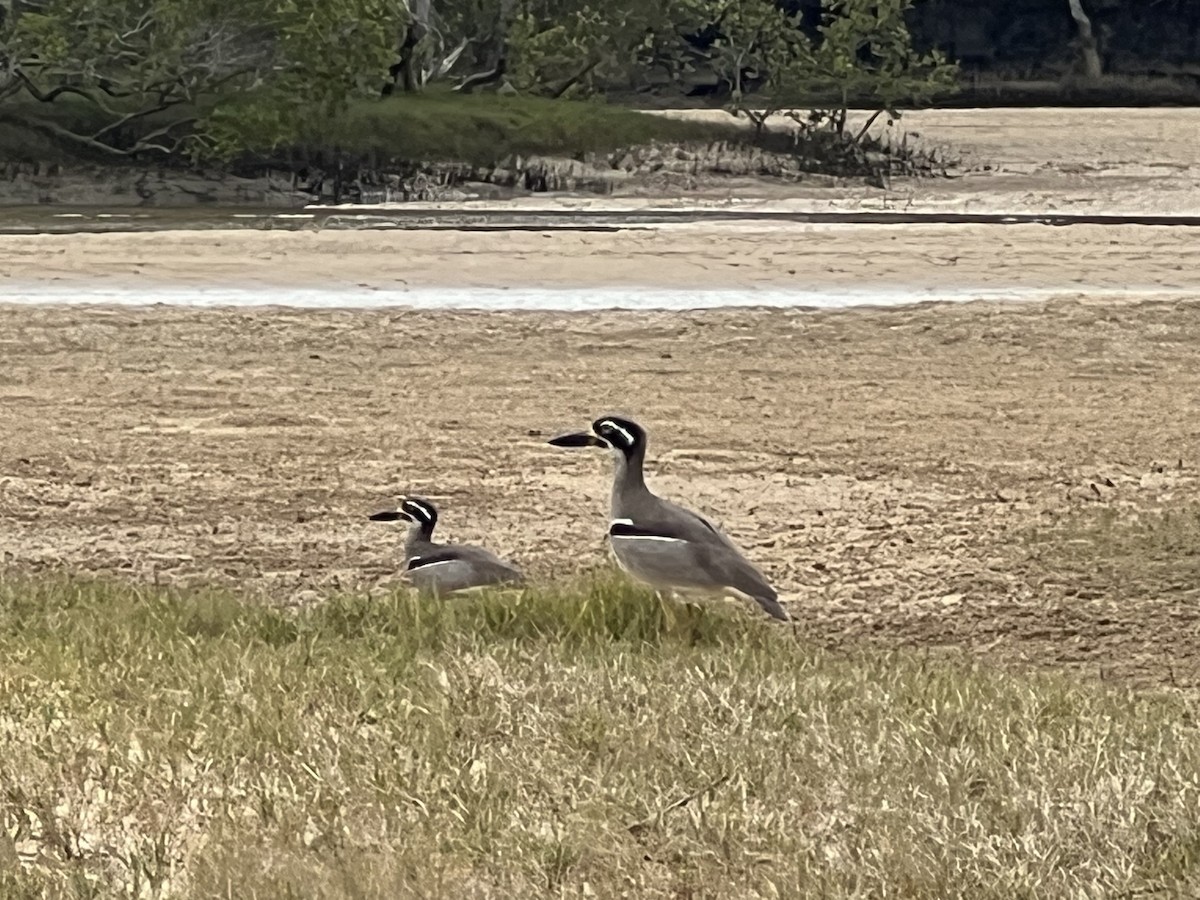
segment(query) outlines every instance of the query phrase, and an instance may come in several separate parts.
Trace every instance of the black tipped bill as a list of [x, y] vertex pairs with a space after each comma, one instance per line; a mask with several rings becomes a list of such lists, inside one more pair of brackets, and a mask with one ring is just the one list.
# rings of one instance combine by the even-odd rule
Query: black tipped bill
[[401, 521], [412, 521], [411, 517], [406, 513], [399, 510], [388, 510], [375, 513], [369, 516], [369, 520], [374, 521], [386, 522]]
[[610, 445], [594, 434], [584, 432], [560, 435], [550, 439], [548, 443], [555, 446], [572, 448], [588, 446], [606, 448]]

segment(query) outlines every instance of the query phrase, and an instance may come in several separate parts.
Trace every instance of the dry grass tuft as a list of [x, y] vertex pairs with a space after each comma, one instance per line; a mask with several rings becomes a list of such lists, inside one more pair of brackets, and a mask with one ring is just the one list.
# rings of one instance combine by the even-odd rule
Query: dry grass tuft
[[1139, 695], [1053, 676], [1016, 677], [971, 663], [912, 654], [832, 656], [740, 610], [669, 608], [618, 581], [434, 604], [399, 594], [379, 600], [340, 596], [298, 614], [244, 603], [226, 594], [180, 594], [101, 582], [0, 580], [0, 894], [6, 897], [152, 897], [637, 896], [1099, 897], [1200, 887], [1200, 750], [1193, 704], [1185, 698]]

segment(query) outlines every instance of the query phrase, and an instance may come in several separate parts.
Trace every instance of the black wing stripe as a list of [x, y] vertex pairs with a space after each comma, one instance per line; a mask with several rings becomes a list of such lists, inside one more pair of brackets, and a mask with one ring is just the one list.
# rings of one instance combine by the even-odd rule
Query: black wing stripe
[[686, 540], [682, 535], [670, 533], [671, 529], [659, 527], [649, 528], [623, 522], [613, 522], [610, 526], [608, 533], [610, 537], [654, 537], [669, 538], [679, 540]]
[[405, 568], [409, 571], [442, 562], [454, 561], [459, 559], [458, 555], [452, 551], [449, 551], [411, 558]]

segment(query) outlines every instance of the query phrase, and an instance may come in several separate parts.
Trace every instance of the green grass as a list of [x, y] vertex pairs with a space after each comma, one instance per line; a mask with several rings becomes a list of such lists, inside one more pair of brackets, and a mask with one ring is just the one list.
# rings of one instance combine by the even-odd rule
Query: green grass
[[479, 164], [493, 163], [513, 154], [536, 154], [578, 157], [591, 152], [607, 152], [656, 140], [671, 141], [711, 140], [735, 135], [732, 128], [669, 119], [599, 102], [546, 99], [520, 96], [460, 95], [441, 90], [421, 94], [396, 96], [380, 100], [356, 102], [343, 114], [331, 120], [312, 122], [299, 144], [310, 151], [339, 152], [378, 158], [379, 162], [459, 160]]
[[740, 608], [667, 607], [618, 581], [446, 602], [338, 597], [295, 614], [216, 593], [180, 594], [117, 584], [11, 579], [0, 581], [0, 888], [3, 897], [317, 898], [598, 896], [665, 897], [738, 896], [1065, 898], [1200, 887], [1200, 749], [1194, 707], [1185, 699], [1142, 696], [1052, 676], [1017, 677], [973, 664], [912, 654], [831, 656]]
[[[332, 117], [313, 116], [307, 123], [294, 148], [302, 156], [369, 161], [375, 164], [450, 161], [489, 165], [516, 153], [579, 157], [591, 152], [606, 152], [656, 141], [714, 140], [742, 135], [732, 127], [668, 119], [605, 103], [494, 95], [459, 95], [442, 89], [425, 93], [354, 102], [342, 113]], [[0, 122], [0, 159], [34, 160], [61, 163], [80, 161], [113, 163], [112, 159], [48, 137], [18, 122], [21, 115], [38, 116], [79, 132], [94, 132], [105, 122], [91, 105], [66, 98], [50, 106], [28, 103], [8, 107], [9, 118]], [[246, 148], [250, 156], [278, 156], [264, 148]], [[146, 121], [151, 127], [157, 123], [153, 116]]]

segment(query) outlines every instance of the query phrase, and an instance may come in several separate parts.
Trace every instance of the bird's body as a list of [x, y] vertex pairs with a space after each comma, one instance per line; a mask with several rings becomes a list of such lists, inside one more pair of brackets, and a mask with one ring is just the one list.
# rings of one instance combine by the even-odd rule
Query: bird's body
[[438, 517], [437, 510], [429, 501], [419, 498], [405, 498], [398, 510], [377, 513], [369, 517], [375, 521], [389, 521], [404, 520], [410, 523], [405, 545], [405, 568], [402, 577], [423, 594], [442, 596], [467, 590], [506, 586], [519, 586], [525, 582], [519, 568], [481, 547], [465, 544], [444, 544], [433, 541], [432, 536]]
[[550, 440], [558, 446], [603, 446], [613, 449], [617, 459], [611, 499], [611, 519], [608, 534], [616, 561], [627, 573], [660, 591], [684, 594], [733, 595], [751, 599], [775, 619], [788, 620], [788, 615], [778, 601], [778, 594], [726, 535], [704, 517], [653, 494], [645, 484], [643, 470], [647, 440], [645, 430], [632, 421], [610, 416], [595, 421], [589, 434], [569, 434]]

